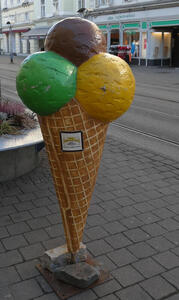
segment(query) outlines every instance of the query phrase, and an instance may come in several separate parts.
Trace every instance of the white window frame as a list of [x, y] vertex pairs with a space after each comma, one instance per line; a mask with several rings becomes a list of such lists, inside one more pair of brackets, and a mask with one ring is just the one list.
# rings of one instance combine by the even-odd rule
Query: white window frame
[[59, 9], [59, 0], [53, 0], [53, 8], [55, 16], [57, 13], [58, 15]]
[[84, 0], [78, 0], [78, 9], [85, 8], [86, 8], [86, 1]]
[[101, 7], [105, 7], [109, 6], [111, 1], [109, 0], [95, 0], [95, 8]]
[[45, 5], [45, 3], [46, 5], [45, 0], [41, 0], [41, 17], [45, 17], [46, 12], [46, 8]]

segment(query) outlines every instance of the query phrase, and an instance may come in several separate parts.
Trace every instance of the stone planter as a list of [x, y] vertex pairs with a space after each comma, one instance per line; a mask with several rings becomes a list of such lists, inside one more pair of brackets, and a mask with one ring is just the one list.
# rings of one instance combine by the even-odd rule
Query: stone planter
[[0, 137], [0, 182], [3, 182], [14, 179], [29, 172], [35, 168], [38, 164], [39, 160], [39, 153], [40, 149], [42, 149], [44, 145], [42, 136], [40, 128], [37, 128], [23, 131], [22, 134], [16, 135], [9, 135]]

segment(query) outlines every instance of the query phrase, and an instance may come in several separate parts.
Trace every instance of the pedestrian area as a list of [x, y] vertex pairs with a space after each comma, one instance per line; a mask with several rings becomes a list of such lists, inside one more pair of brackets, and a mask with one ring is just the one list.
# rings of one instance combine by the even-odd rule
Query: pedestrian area
[[[139, 148], [126, 144], [121, 144], [119, 140], [108, 136], [106, 142], [97, 181], [90, 208], [83, 240], [90, 254], [106, 266], [110, 270], [111, 278], [101, 285], [70, 298], [70, 300], [93, 300], [97, 299], [110, 300], [120, 299], [125, 300], [147, 300], [156, 299], [179, 300], [179, 163]], [[63, 228], [58, 206], [45, 151], [41, 151], [41, 162], [38, 168], [29, 174], [8, 183], [0, 184], [0, 272], [0, 300], [8, 300], [58, 300], [57, 296], [39, 273], [35, 266], [39, 261], [45, 250], [56, 247], [65, 243]]]

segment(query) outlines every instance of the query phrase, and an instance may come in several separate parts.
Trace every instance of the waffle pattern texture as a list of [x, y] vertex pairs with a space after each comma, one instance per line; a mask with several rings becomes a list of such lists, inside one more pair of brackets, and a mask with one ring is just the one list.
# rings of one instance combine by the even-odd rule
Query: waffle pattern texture
[[[104, 144], [108, 125], [93, 119], [87, 114], [76, 100], [73, 99], [57, 112], [47, 116], [38, 116], [49, 159], [58, 199], [62, 215], [66, 238], [68, 251], [75, 254], [79, 249], [87, 217], [90, 201], [95, 184]], [[63, 152], [61, 148], [60, 133], [62, 131], [83, 131], [83, 138], [84, 150], [77, 152]]]

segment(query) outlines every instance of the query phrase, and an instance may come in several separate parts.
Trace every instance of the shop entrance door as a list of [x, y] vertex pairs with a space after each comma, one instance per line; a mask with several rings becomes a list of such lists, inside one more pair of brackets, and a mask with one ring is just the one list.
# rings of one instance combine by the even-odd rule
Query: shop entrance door
[[174, 31], [172, 34], [172, 66], [175, 67], [179, 67], [179, 30], [178, 32]]

